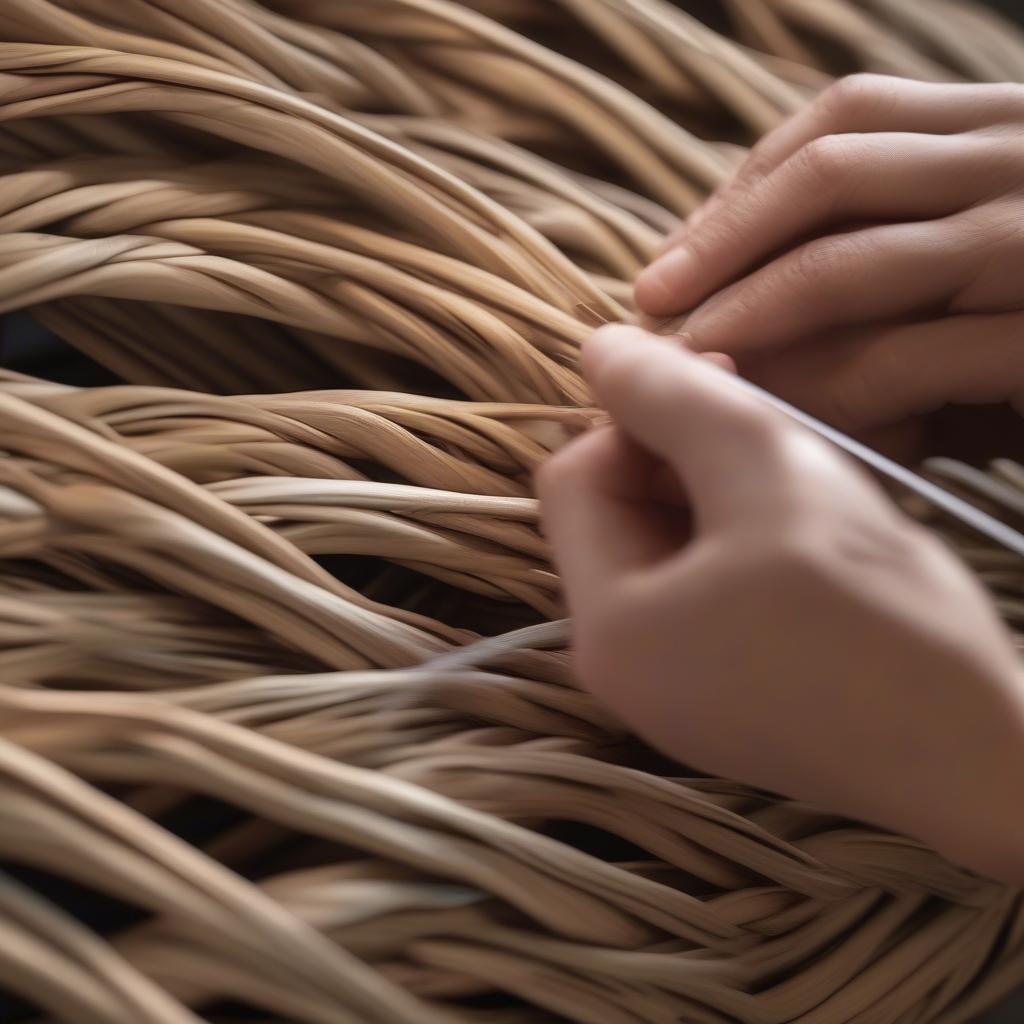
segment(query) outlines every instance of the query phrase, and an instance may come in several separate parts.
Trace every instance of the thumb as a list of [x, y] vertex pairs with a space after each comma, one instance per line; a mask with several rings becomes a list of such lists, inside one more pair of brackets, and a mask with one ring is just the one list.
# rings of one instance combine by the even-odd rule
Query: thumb
[[584, 371], [597, 399], [629, 438], [667, 463], [680, 480], [696, 514], [700, 529], [760, 516], [768, 505], [792, 502], [794, 484], [804, 482], [808, 453], [834, 461], [835, 455], [813, 435], [741, 388], [727, 371], [669, 341], [632, 326], [611, 325], [598, 330], [583, 347]]

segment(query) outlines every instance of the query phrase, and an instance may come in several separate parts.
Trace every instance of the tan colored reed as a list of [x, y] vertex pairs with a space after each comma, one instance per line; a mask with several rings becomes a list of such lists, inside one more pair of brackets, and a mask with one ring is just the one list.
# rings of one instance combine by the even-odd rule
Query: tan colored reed
[[[750, 141], [794, 111], [835, 73], [864, 68], [927, 78], [1024, 79], [1024, 41], [1007, 26], [962, 0], [936, 0], [941, 20], [913, 0], [721, 0], [726, 34], [668, 0], [11, 0], [0, 6], [0, 311], [26, 310], [126, 383], [85, 390], [0, 372], [0, 860], [65, 878], [143, 913], [122, 930], [87, 927], [44, 886], [0, 872], [0, 986], [35, 1006], [34, 1020], [89, 1024], [226, 1024], [233, 1000], [255, 1023], [577, 1024], [966, 1024], [1024, 980], [1024, 918], [1019, 894], [961, 870], [916, 844], [784, 799], [658, 762], [572, 683], [565, 651], [546, 649], [561, 606], [529, 479], [546, 455], [595, 422], [576, 365], [577, 347], [593, 324], [625, 315], [633, 279], [672, 225], [723, 179]], [[1006, 518], [1024, 516], [1024, 469], [1004, 459], [987, 474], [939, 459], [929, 469]], [[1011, 626], [1024, 623], [1024, 577], [1013, 559], [935, 521], [985, 582]], [[506, 637], [489, 663], [455, 672], [436, 659], [487, 633]], [[179, 838], [170, 824], [199, 814], [198, 796], [223, 806], [209, 830]]]

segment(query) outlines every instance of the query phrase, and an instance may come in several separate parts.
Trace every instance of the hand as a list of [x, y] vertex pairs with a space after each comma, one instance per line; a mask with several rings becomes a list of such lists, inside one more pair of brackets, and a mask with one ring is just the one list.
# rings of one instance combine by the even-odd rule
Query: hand
[[[961, 863], [994, 876], [1024, 884], [1024, 828], [1018, 802], [1024, 779], [1024, 687], [1016, 654], [985, 594], [943, 544], [899, 512], [870, 479], [829, 446], [736, 386], [727, 372], [637, 328], [601, 329], [585, 347], [585, 374], [614, 424], [583, 436], [551, 459], [538, 477], [544, 520], [561, 571], [574, 624], [578, 678], [650, 743], [694, 768], [754, 784], [920, 838]], [[666, 472], [688, 496], [689, 514], [664, 499]]]
[[1016, 85], [938, 85], [862, 74], [839, 82], [795, 118], [759, 142], [735, 177], [671, 237], [666, 251], [637, 280], [638, 307], [654, 318], [689, 313], [684, 327], [697, 351], [721, 351], [736, 357], [742, 373], [844, 430], [859, 431], [908, 421], [954, 403], [1024, 403], [1024, 87]]

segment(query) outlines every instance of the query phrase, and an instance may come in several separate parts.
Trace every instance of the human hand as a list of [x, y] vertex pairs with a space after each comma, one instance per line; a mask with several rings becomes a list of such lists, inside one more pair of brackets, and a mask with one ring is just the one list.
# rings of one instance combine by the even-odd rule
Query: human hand
[[[725, 371], [637, 328], [611, 327], [600, 330], [584, 348], [586, 378], [614, 423], [581, 437], [549, 460], [537, 479], [545, 526], [562, 576], [574, 625], [574, 648], [579, 680], [654, 746], [697, 769], [754, 784], [920, 838], [977, 871], [1024, 884], [1024, 830], [1018, 804], [1024, 777], [1024, 687], [1016, 654], [986, 595], [942, 543], [899, 512], [871, 480], [830, 446], [736, 386]], [[667, 498], [666, 474], [686, 493], [689, 513]]]
[[684, 326], [696, 351], [722, 351], [737, 358], [742, 374], [844, 430], [859, 432], [910, 421], [951, 404], [1024, 403], [1024, 85], [938, 85], [861, 74], [838, 82], [796, 117], [763, 139], [732, 179], [672, 236], [664, 253], [637, 279], [636, 300], [643, 313], [660, 318], [689, 313]]

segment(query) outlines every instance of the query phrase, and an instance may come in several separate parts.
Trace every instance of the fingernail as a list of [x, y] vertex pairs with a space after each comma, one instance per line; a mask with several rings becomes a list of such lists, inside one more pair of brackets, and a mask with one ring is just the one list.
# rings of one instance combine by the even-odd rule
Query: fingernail
[[636, 303], [648, 314], [664, 316], [679, 312], [685, 307], [685, 293], [693, 277], [696, 266], [696, 260], [691, 250], [683, 246], [677, 246], [655, 260], [639, 276], [635, 284]]
[[710, 352], [701, 354], [701, 358], [733, 374], [737, 374], [737, 366], [735, 360], [727, 354], [718, 352]]

